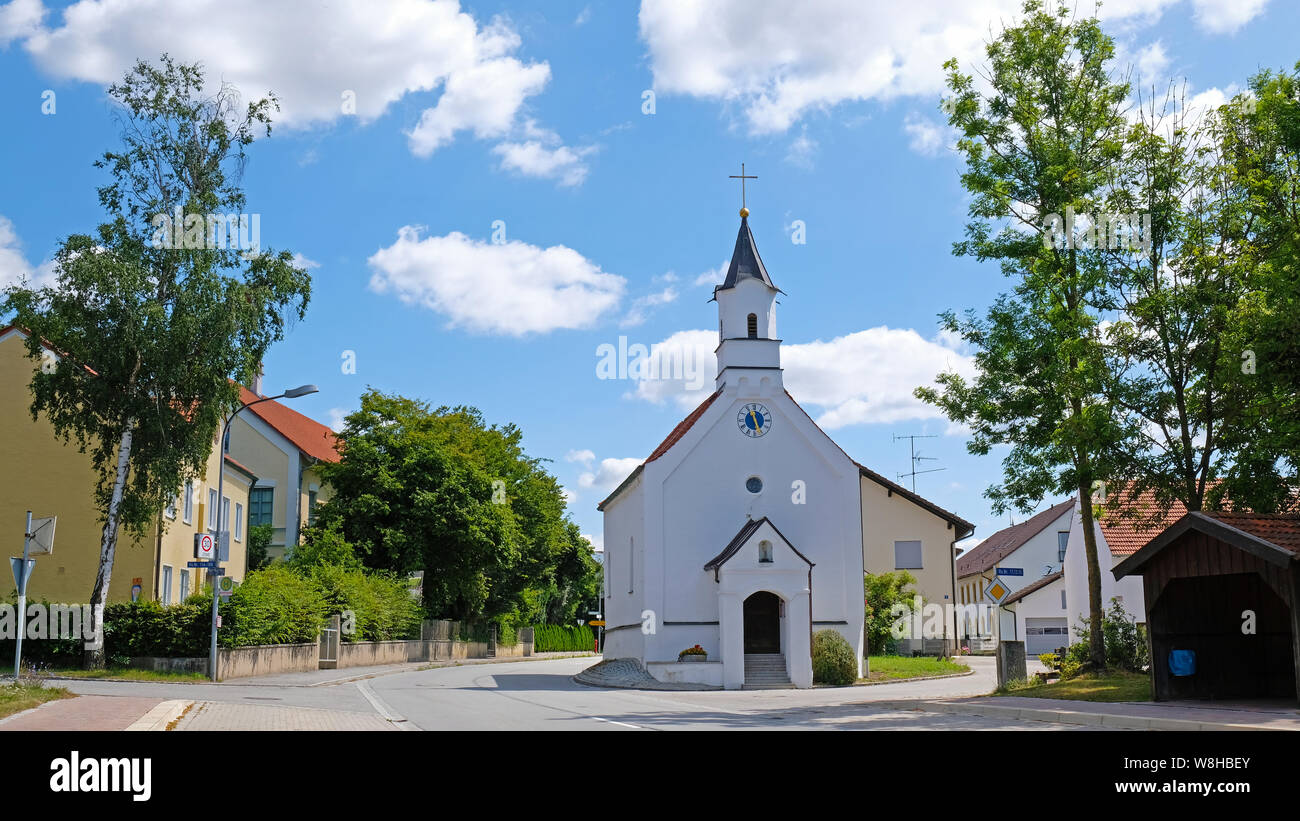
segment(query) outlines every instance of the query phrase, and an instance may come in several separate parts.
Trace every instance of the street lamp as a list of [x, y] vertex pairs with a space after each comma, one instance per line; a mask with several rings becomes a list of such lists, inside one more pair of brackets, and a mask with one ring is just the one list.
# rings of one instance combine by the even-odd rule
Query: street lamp
[[[214, 539], [217, 555], [216, 564], [213, 569], [219, 569], [224, 496], [224, 458], [229, 425], [240, 412], [257, 404], [282, 398], [295, 398], [316, 393], [320, 389], [315, 385], [303, 385], [285, 391], [279, 395], [261, 398], [243, 405], [229, 416], [224, 424], [218, 444], [221, 456], [218, 467], [218, 489], [215, 518], [216, 522]], [[217, 658], [217, 624], [219, 592], [218, 587], [219, 575], [212, 573], [212, 592], [211, 631], [209, 665], [210, 677], [213, 682], [218, 681]]]

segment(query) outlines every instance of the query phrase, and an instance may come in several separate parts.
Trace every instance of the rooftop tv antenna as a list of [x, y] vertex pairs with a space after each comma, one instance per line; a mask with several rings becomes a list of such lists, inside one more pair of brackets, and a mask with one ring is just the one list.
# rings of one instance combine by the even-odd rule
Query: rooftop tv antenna
[[922, 470], [917, 469], [920, 463], [924, 461], [937, 461], [937, 457], [926, 457], [917, 453], [915, 449], [915, 440], [919, 438], [938, 438], [938, 435], [895, 435], [891, 438], [896, 442], [904, 439], [909, 440], [910, 450], [911, 472], [897, 474], [898, 479], [902, 479], [910, 476], [912, 481], [912, 491], [916, 493], [916, 475], [942, 471], [947, 468], [937, 468]]

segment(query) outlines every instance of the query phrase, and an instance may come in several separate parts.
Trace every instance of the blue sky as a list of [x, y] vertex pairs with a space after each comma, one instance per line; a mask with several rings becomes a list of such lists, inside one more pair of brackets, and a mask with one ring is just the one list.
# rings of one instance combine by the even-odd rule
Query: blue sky
[[[253, 146], [245, 178], [249, 211], [261, 215], [261, 245], [298, 252], [312, 267], [315, 294], [308, 314], [265, 362], [268, 391], [312, 381], [322, 390], [294, 406], [328, 424], [356, 406], [366, 387], [481, 409], [489, 421], [521, 425], [529, 453], [548, 459], [572, 496], [572, 516], [599, 545], [602, 519], [594, 507], [699, 399], [679, 383], [597, 379], [597, 347], [620, 342], [711, 352], [717, 332], [710, 286], [735, 242], [741, 193], [732, 175], [746, 162], [751, 225], [769, 273], [785, 293], [777, 315], [788, 389], [851, 456], [889, 477], [909, 469], [907, 443], [890, 441], [893, 434], [938, 434], [919, 445], [945, 471], [918, 477], [917, 491], [977, 524], [980, 538], [1003, 526], [981, 494], [1002, 475], [998, 455], [970, 457], [962, 433], [909, 395], [943, 368], [970, 369], [965, 350], [936, 333], [939, 311], [985, 307], [1007, 284], [996, 268], [950, 255], [965, 222], [965, 199], [939, 106], [944, 58], [977, 59], [990, 28], [1014, 17], [1019, 3], [999, 0], [913, 4], [840, 2], [471, 2], [403, 0], [286, 4], [241, 0], [106, 0], [65, 5], [15, 0], [0, 7], [0, 282], [48, 276], [48, 259], [64, 235], [90, 231], [101, 218], [94, 190], [105, 178], [91, 163], [118, 140], [105, 88], [137, 58], [199, 60], [250, 98], [274, 90], [283, 103], [275, 134]], [[1278, 0], [1114, 0], [1100, 12], [1122, 55], [1148, 85], [1186, 79], [1189, 105], [1222, 103], [1258, 69], [1294, 66], [1300, 9]], [[355, 353], [356, 373], [344, 373], [348, 351]]]

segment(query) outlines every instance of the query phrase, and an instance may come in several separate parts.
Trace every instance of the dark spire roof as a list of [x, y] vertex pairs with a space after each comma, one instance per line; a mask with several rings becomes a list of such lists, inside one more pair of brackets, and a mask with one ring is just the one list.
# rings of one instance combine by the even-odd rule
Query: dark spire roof
[[756, 245], [747, 222], [747, 215], [742, 215], [740, 227], [730, 264], [724, 282], [714, 291], [735, 288], [741, 279], [750, 278], [759, 280], [774, 290], [780, 290], [772, 282], [758, 253]]

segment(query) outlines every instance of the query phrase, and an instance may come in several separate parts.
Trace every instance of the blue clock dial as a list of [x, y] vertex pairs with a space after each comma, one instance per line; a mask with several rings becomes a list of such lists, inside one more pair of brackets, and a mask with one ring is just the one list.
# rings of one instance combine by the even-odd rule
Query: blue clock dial
[[743, 434], [752, 438], [757, 438], [765, 435], [770, 428], [772, 420], [771, 412], [763, 405], [758, 403], [750, 403], [741, 407], [738, 412], [737, 419], [738, 428]]

